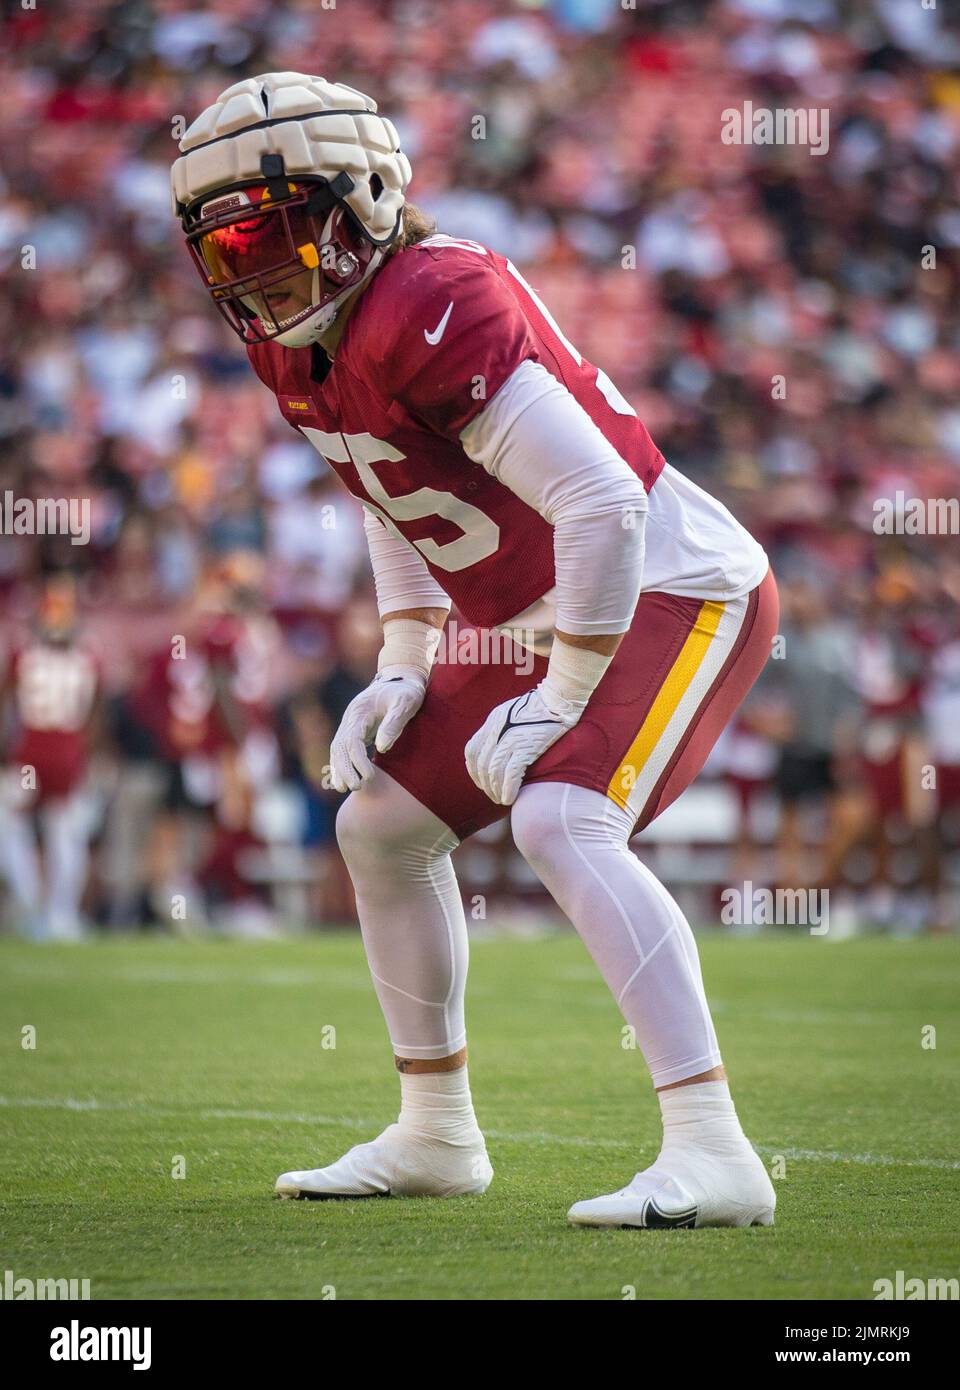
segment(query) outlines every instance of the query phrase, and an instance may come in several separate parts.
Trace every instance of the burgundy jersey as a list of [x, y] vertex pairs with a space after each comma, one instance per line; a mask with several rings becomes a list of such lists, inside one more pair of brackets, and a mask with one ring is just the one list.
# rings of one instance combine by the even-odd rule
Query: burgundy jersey
[[16, 653], [11, 664], [11, 682], [19, 732], [12, 750], [12, 760], [16, 765], [34, 767], [37, 778], [37, 788], [41, 796], [66, 796], [82, 779], [86, 771], [90, 721], [98, 686], [97, 666], [89, 652], [76, 645], [53, 645], [38, 640]]
[[162, 756], [169, 760], [176, 760], [190, 754], [213, 751], [218, 744], [216, 713], [216, 692], [211, 667], [202, 644], [189, 642], [182, 657], [175, 657], [168, 646], [154, 654], [132, 699], [133, 710], [152, 735]]
[[229, 694], [247, 730], [272, 724], [272, 689], [282, 644], [279, 629], [272, 618], [262, 615], [239, 616], [225, 613], [211, 616], [181, 654], [175, 656], [167, 646], [155, 654], [134, 697], [134, 709], [151, 732], [163, 756], [171, 760], [197, 754], [212, 755], [236, 741], [236, 732], [230, 729], [219, 699], [218, 685], [222, 685]]
[[604, 373], [581, 357], [512, 263], [475, 242], [436, 235], [391, 257], [358, 300], [331, 365], [321, 349], [289, 349], [272, 342], [249, 345], [248, 355], [259, 377], [275, 392], [282, 415], [311, 441], [351, 491], [366, 506], [417, 548], [431, 573], [466, 618], [480, 626], [495, 626], [517, 616], [554, 586], [553, 528], [535, 511], [466, 455], [458, 438], [523, 361], [530, 358], [557, 377], [649, 490], [665, 463], [637, 416]]
[[205, 631], [203, 648], [211, 669], [222, 676], [230, 696], [246, 728], [272, 726], [272, 701], [278, 665], [282, 657], [282, 637], [279, 627], [273, 618], [264, 614], [223, 614], [211, 622]]

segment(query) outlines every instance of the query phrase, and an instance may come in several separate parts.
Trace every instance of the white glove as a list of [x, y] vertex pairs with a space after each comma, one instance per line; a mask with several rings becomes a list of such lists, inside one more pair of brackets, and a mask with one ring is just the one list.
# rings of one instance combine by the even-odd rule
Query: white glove
[[576, 725], [612, 660], [612, 656], [577, 647], [558, 639], [554, 641], [546, 676], [533, 690], [497, 705], [465, 747], [466, 768], [473, 782], [496, 804], [510, 805], [515, 801], [527, 769], [565, 733]]
[[422, 705], [432, 665], [437, 653], [442, 632], [436, 627], [418, 620], [386, 616], [383, 621], [384, 645], [378, 657], [378, 673], [371, 684], [350, 702], [331, 744], [331, 783], [336, 791], [355, 791], [373, 776], [374, 768], [367, 752], [367, 745], [373, 740], [378, 752], [387, 752]]
[[418, 669], [390, 666], [375, 677], [372, 683], [350, 702], [330, 747], [331, 783], [337, 792], [354, 791], [373, 776], [374, 768], [367, 751], [367, 745], [374, 740], [377, 751], [383, 753], [391, 748], [409, 721], [422, 705], [426, 690], [426, 678]]
[[586, 703], [574, 704], [550, 691], [546, 680], [531, 691], [497, 705], [466, 745], [465, 752], [467, 770], [474, 783], [496, 804], [511, 805], [517, 797], [526, 770], [569, 729], [578, 722]]

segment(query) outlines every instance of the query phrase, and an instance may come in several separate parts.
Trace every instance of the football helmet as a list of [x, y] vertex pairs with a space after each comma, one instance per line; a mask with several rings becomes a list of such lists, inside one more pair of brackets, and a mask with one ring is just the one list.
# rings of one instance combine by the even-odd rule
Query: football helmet
[[401, 229], [405, 190], [412, 174], [392, 123], [379, 115], [373, 99], [343, 84], [296, 72], [262, 74], [229, 87], [192, 123], [180, 142], [181, 155], [171, 168], [174, 213], [180, 218], [192, 258], [219, 312], [245, 342], [272, 341], [299, 348], [314, 343], [333, 322], [345, 298], [372, 275]]

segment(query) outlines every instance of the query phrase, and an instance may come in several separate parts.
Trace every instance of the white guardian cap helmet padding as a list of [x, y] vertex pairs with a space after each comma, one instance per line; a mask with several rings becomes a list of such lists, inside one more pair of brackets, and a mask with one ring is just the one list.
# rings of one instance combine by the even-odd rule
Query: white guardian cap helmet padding
[[275, 340], [287, 346], [307, 346], [329, 327], [344, 299], [373, 273], [399, 232], [411, 170], [392, 122], [378, 115], [375, 101], [352, 88], [303, 73], [288, 72], [259, 75], [229, 87], [192, 123], [180, 143], [181, 155], [170, 172], [174, 210], [181, 220], [193, 258], [216, 306], [244, 341]]

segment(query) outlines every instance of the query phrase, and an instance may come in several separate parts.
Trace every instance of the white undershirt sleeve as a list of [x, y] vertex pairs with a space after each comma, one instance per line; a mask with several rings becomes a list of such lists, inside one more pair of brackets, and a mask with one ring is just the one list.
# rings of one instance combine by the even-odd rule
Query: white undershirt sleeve
[[630, 627], [642, 582], [647, 495], [642, 483], [566, 387], [540, 364], [524, 360], [481, 413], [462, 432], [459, 439], [467, 455], [537, 511], [554, 527], [556, 586], [556, 629], [576, 635], [624, 633]]
[[430, 608], [450, 609], [451, 600], [430, 573], [420, 553], [409, 543], [388, 529], [376, 515], [364, 506], [363, 520], [374, 576], [378, 607], [381, 619], [389, 614], [407, 609]]

